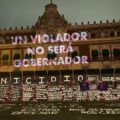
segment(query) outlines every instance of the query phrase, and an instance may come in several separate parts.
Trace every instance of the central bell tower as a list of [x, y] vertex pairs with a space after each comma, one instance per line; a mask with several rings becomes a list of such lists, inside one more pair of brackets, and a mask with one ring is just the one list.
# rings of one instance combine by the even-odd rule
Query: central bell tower
[[40, 32], [38, 33], [47, 34], [53, 34], [62, 33], [66, 31], [65, 29], [68, 24], [69, 23], [65, 20], [64, 15], [62, 15], [58, 12], [57, 7], [57, 5], [55, 4], [53, 4], [52, 0], [51, 1], [49, 5], [48, 3], [45, 7], [45, 11], [42, 16], [38, 18], [38, 20], [35, 25], [35, 29], [37, 33]]

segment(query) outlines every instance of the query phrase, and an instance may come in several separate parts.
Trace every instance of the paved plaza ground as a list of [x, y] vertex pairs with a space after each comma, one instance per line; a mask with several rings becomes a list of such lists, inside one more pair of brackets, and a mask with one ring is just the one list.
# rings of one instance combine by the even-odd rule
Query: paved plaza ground
[[120, 105], [119, 101], [117, 102], [81, 102], [77, 103], [73, 102], [51, 102], [33, 103], [25, 103], [7, 104], [0, 104], [0, 116], [1, 120], [119, 120], [120, 116]]

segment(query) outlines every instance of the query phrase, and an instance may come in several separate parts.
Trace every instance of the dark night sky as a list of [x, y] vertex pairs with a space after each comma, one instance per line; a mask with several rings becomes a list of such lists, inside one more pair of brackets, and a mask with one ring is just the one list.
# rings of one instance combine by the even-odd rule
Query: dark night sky
[[[108, 19], [110, 21], [112, 21], [114, 18], [117, 22], [120, 18], [120, 0], [53, 0], [54, 3], [57, 4], [59, 12], [62, 14], [64, 14], [67, 21], [72, 23], [73, 24], [77, 21], [79, 25], [83, 20], [86, 24], [88, 20], [89, 21], [90, 21], [92, 24], [95, 19], [98, 23], [101, 20], [105, 21], [104, 22]], [[26, 27], [27, 25], [30, 26], [34, 25], [37, 20], [38, 16], [40, 16], [43, 14], [44, 10], [44, 6], [49, 3], [50, 3], [50, 0], [0, 0], [0, 28], [9, 28], [10, 26], [15, 27], [19, 27], [23, 26]]]

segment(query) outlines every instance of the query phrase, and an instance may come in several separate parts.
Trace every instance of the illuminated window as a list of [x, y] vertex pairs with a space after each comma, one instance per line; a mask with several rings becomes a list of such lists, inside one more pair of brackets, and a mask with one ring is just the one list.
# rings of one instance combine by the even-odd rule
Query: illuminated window
[[20, 54], [14, 54], [13, 60], [14, 59], [15, 60], [20, 59]]
[[52, 60], [56, 58], [56, 53], [54, 52], [48, 51], [47, 58], [50, 60]]
[[102, 52], [103, 58], [109, 58], [109, 50], [107, 49], [103, 49]]
[[4, 54], [2, 57], [2, 65], [8, 65], [9, 61], [9, 55], [8, 54]]
[[114, 50], [113, 48], [113, 53], [114, 57], [119, 57], [120, 55], [120, 49], [119, 48], [115, 48]]
[[97, 59], [99, 54], [98, 51], [99, 50], [93, 50], [91, 51], [92, 57], [93, 59]]

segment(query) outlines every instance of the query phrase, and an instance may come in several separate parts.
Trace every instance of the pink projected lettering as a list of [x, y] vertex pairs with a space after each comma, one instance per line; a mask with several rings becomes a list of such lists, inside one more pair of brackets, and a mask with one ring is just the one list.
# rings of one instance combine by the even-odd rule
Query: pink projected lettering
[[[11, 37], [12, 43], [12, 45], [23, 45], [28, 43], [28, 40], [30, 39], [32, 44], [37, 45], [39, 44], [41, 46], [29, 47], [27, 49], [27, 54], [30, 55], [41, 55], [45, 54], [46, 50], [47, 49], [47, 50], [50, 55], [54, 55], [54, 57], [48, 58], [43, 57], [41, 58], [34, 58], [19, 60], [21, 59], [15, 59], [13, 63], [14, 67], [18, 68], [21, 67], [27, 67], [31, 66], [33, 67], [38, 66], [42, 66], [59, 65], [77, 64], [87, 64], [88, 62], [88, 57], [84, 55], [85, 56], [80, 56], [76, 55], [73, 57], [69, 56], [63, 57], [59, 54], [72, 54], [74, 52], [74, 48], [72, 46], [72, 42], [77, 42], [81, 40], [87, 40], [87, 33], [85, 32], [75, 32], [70, 35], [69, 33], [59, 34], [57, 34], [54, 38], [52, 34], [48, 35], [48, 34], [31, 36], [31, 34], [29, 38], [26, 36], [19, 36]], [[44, 48], [42, 44], [45, 43], [43, 44], [52, 43], [67, 43], [65, 44], [55, 45], [51, 45], [47, 46], [47, 48]]]

